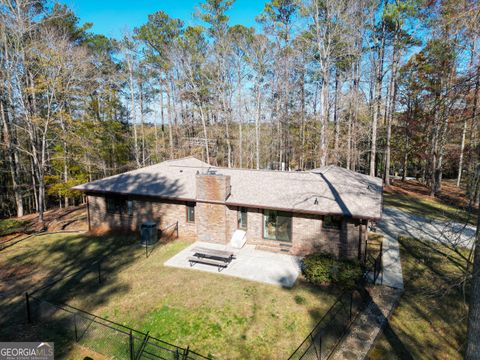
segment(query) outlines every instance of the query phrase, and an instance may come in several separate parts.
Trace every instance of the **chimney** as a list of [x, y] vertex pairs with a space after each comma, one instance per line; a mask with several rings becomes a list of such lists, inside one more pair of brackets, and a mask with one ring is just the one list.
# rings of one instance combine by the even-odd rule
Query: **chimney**
[[225, 175], [219, 174], [214, 170], [210, 170], [205, 174], [196, 174], [196, 199], [199, 200], [223, 202], [227, 199], [230, 194], [231, 187], [230, 184], [230, 175]]

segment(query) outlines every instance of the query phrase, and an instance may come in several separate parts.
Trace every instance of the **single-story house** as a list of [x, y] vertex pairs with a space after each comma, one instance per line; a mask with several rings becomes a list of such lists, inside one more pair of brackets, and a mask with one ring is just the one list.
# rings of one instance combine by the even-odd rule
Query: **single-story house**
[[295, 255], [303, 255], [317, 251], [326, 251], [338, 256], [362, 259], [363, 251], [368, 234], [368, 221], [380, 219], [382, 212], [383, 189], [382, 180], [335, 166], [327, 166], [307, 171], [277, 171], [214, 167], [193, 157], [167, 161], [74, 187], [74, 189], [82, 191], [87, 195], [89, 229], [106, 226], [110, 229], [125, 229], [137, 231], [141, 223], [155, 221], [161, 229], [178, 222], [179, 234], [200, 241], [228, 244], [235, 230], [242, 229], [246, 231], [247, 244], [255, 245], [257, 249], [289, 253]]

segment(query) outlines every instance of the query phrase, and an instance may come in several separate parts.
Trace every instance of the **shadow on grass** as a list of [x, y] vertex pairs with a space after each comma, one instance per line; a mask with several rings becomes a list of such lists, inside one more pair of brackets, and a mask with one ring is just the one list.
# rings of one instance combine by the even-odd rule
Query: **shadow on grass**
[[384, 198], [384, 204], [390, 206], [396, 207], [406, 211], [418, 214], [425, 214], [439, 220], [453, 219], [460, 222], [466, 221], [467, 217], [464, 211], [459, 209], [454, 209], [447, 207], [440, 208], [426, 201], [422, 201], [417, 199], [408, 197], [400, 194], [390, 195], [386, 195]]
[[[131, 239], [124, 236], [109, 235], [101, 237], [70, 236], [52, 240], [48, 242], [32, 239], [30, 246], [23, 248], [21, 253], [10, 253], [4, 265], [18, 269], [25, 268], [24, 272], [16, 272], [19, 281], [6, 283], [10, 296], [0, 300], [1, 321], [0, 338], [7, 340], [55, 341], [57, 351], [66, 355], [74, 343], [72, 320], [56, 314], [57, 323], [46, 327], [38, 323], [31, 325], [26, 324], [24, 292], [44, 285], [53, 279], [57, 279], [76, 271], [104, 254], [107, 258], [102, 264], [102, 283], [98, 284], [94, 269], [83, 277], [72, 277], [59, 282], [54, 286], [38, 293], [38, 297], [55, 303], [65, 302], [102, 316], [108, 313], [116, 321], [116, 304], [112, 307], [111, 300], [128, 297], [135, 286], [119, 274], [141, 257], [148, 267], [159, 263], [156, 250], [145, 260], [145, 249], [131, 243]], [[298, 344], [288, 337], [304, 327], [295, 322], [299, 320], [295, 315], [286, 311], [280, 303], [277, 314], [270, 314], [270, 307], [265, 302], [265, 296], [278, 295], [277, 289], [271, 292], [263, 285], [239, 280], [240, 294], [249, 289], [248, 298], [250, 310], [243, 319], [237, 312], [223, 311], [228, 318], [210, 317], [210, 312], [216, 305], [209, 304], [210, 296], [218, 298], [231, 281], [229, 277], [214, 275], [226, 284], [205, 283], [205, 298], [180, 314], [173, 313], [172, 318], [182, 322], [153, 323], [149, 329], [148, 316], [153, 313], [162, 317], [168, 317], [156, 304], [139, 319], [119, 314], [128, 325], [143, 331], [151, 330], [152, 335], [180, 345], [190, 345], [196, 350], [207, 353], [202, 338], [207, 343], [218, 342], [227, 347], [227, 351], [244, 358], [277, 358], [281, 351], [281, 358], [288, 356]], [[303, 295], [315, 300], [305, 304], [311, 312], [302, 318], [302, 325], [310, 320], [312, 328], [334, 300], [335, 289], [321, 289], [301, 281], [292, 289], [281, 288], [287, 295], [282, 300], [293, 302], [296, 295]], [[82, 344], [103, 354], [124, 358], [126, 340], [88, 324], [77, 329], [80, 335], [87, 325], [91, 326], [87, 332], [98, 334], [82, 338]], [[174, 281], [168, 284], [174, 310], [184, 311], [181, 306], [176, 306], [175, 296], [193, 296], [199, 284], [197, 276], [189, 276], [190, 272], [163, 269], [159, 277], [161, 286], [162, 274], [171, 272], [171, 276], [162, 279]], [[239, 336], [234, 339], [225, 339], [222, 333], [230, 323], [237, 327]], [[194, 306], [203, 306], [207, 311], [199, 320], [189, 317], [199, 313]], [[183, 336], [170, 338], [162, 332], [179, 333], [178, 328], [184, 328], [187, 333]], [[293, 329], [267, 328], [275, 325], [263, 324], [271, 320], [273, 324], [291, 325]], [[267, 333], [274, 336], [263, 337], [261, 332], [266, 328]], [[200, 336], [191, 335], [205, 330], [208, 331]], [[187, 293], [181, 291], [177, 292], [177, 288], [192, 290]], [[275, 322], [273, 315], [279, 316], [283, 320]], [[162, 257], [173, 256], [159, 251]], [[105, 312], [98, 312], [100, 308], [109, 309]], [[284, 341], [279, 348], [276, 341]], [[235, 297], [233, 304], [240, 300]], [[224, 311], [221, 306], [215, 308]], [[143, 302], [140, 296], [138, 302]], [[308, 334], [298, 334], [302, 337]], [[286, 350], [290, 346], [294, 348]]]
[[439, 220], [455, 221], [461, 223], [475, 224], [476, 220], [475, 211], [470, 214], [467, 207], [455, 206], [448, 203], [437, 203], [435, 199], [421, 199], [396, 192], [392, 193], [384, 193], [384, 205], [395, 207], [408, 212], [416, 214], [422, 214], [426, 217], [433, 218]]
[[[383, 333], [389, 345], [395, 354], [396, 358], [404, 360], [413, 360], [414, 357], [402, 340], [397, 334], [397, 333], [392, 327], [390, 323], [389, 319], [384, 318]], [[375, 310], [380, 313], [380, 309]], [[417, 344], [420, 345], [422, 344]]]
[[[405, 283], [404, 293], [391, 319], [387, 324], [383, 334], [370, 354], [372, 359], [381, 359], [393, 356], [400, 359], [417, 358], [461, 358], [466, 336], [466, 309], [462, 287], [462, 273], [458, 267], [459, 258], [452, 259], [442, 254], [449, 253], [445, 246], [437, 244], [401, 237], [399, 241], [401, 248], [402, 263]], [[468, 286], [465, 286], [466, 292], [465, 296], [468, 300]]]
[[[4, 254], [1, 265], [2, 275], [5, 269], [13, 269], [8, 275], [8, 279], [2, 276], [2, 294], [0, 298], [0, 338], [4, 341], [54, 341], [56, 345], [56, 353], [63, 353], [74, 343], [74, 338], [67, 336], [67, 329], [51, 326], [44, 326], [41, 322], [27, 324], [25, 292], [33, 292], [59, 279], [54, 285], [36, 292], [34, 296], [57, 304], [66, 302], [74, 296], [79, 300], [79, 307], [88, 311], [106, 302], [114, 295], [129, 292], [129, 284], [123, 283], [118, 279], [118, 274], [133, 263], [138, 257], [139, 246], [133, 243], [134, 237], [120, 236], [112, 234], [101, 237], [83, 235], [63, 236], [59, 239], [32, 238], [29, 242], [30, 246], [15, 249], [17, 254]], [[97, 283], [97, 267], [90, 269], [75, 276], [68, 276], [85, 268], [100, 257], [104, 257], [101, 267], [102, 284]]]

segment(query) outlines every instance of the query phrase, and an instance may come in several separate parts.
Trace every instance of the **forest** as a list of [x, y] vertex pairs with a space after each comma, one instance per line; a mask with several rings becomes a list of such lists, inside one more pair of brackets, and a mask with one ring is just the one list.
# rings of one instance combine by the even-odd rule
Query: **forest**
[[73, 11], [65, 5], [43, 0], [0, 0], [0, 218], [38, 212], [42, 221], [45, 209], [70, 206], [81, 201], [81, 196], [70, 189], [74, 185], [174, 158], [193, 155], [216, 166], [284, 170], [305, 170], [327, 165], [335, 165], [379, 177], [388, 185], [392, 176], [416, 178], [428, 186], [433, 197], [440, 191], [442, 178], [454, 179], [478, 203], [479, 194], [475, 168], [479, 162], [480, 22], [479, 2], [475, 0], [271, 0], [257, 16], [255, 28], [230, 23], [228, 13], [235, 5], [234, 0], [204, 0], [193, 11], [194, 22], [188, 25], [162, 11], [152, 13], [143, 25], [126, 31], [120, 40], [91, 32], [91, 23], [81, 23]]

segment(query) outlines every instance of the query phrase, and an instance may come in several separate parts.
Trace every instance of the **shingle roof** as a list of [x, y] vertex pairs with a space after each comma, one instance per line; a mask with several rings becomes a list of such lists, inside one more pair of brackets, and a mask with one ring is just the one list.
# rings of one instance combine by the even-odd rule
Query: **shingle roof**
[[280, 171], [225, 168], [213, 167], [193, 157], [189, 157], [176, 160], [172, 160], [77, 186], [73, 189], [89, 192], [110, 192], [124, 194], [141, 195], [194, 201], [196, 197], [196, 185], [195, 174], [204, 173], [209, 169], [215, 169], [219, 174], [230, 175], [231, 195], [226, 199], [225, 204], [310, 213], [342, 215], [368, 219], [377, 219], [381, 217], [383, 191], [382, 180], [335, 166], [327, 166], [308, 171], [296, 171], [292, 172]]

